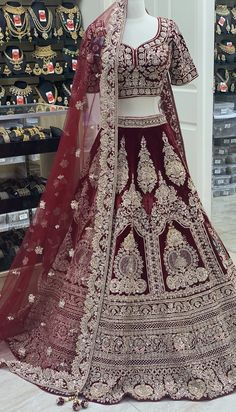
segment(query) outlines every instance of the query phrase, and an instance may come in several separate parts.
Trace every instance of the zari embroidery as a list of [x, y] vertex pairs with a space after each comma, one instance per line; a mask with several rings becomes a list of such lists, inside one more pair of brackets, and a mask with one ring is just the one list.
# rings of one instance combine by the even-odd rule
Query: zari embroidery
[[121, 193], [127, 183], [129, 178], [128, 165], [127, 155], [125, 147], [125, 141], [124, 136], [121, 140], [121, 142], [120, 147], [118, 155], [118, 161], [117, 180], [117, 187], [116, 189], [117, 193]]
[[166, 269], [168, 275], [166, 281], [167, 285], [170, 290], [177, 290], [191, 285], [191, 286], [200, 282], [205, 282], [208, 278], [208, 274], [206, 269], [198, 266], [198, 256], [196, 252], [187, 242], [182, 234], [176, 229], [172, 226], [170, 226], [167, 236], [166, 246], [164, 252], [164, 261]]
[[137, 178], [138, 184], [141, 189], [144, 193], [149, 193], [153, 191], [157, 183], [157, 177], [155, 167], [150, 154], [147, 148], [146, 141], [144, 137], [142, 137], [141, 143], [141, 147], [139, 155], [139, 160], [137, 174]]
[[163, 147], [164, 157], [164, 161], [166, 174], [172, 182], [179, 186], [183, 185], [186, 179], [186, 172], [184, 167], [179, 157], [174, 151], [173, 147], [170, 145], [167, 137], [165, 133], [163, 133], [164, 149]]
[[137, 243], [134, 237], [133, 231], [131, 231], [125, 239], [121, 246], [120, 250], [118, 252], [114, 262], [114, 270], [115, 278], [111, 280], [110, 289], [111, 293], [125, 294], [130, 295], [140, 294], [144, 293], [147, 287], [147, 282], [141, 278], [143, 270], [143, 262], [142, 257], [139, 252]]

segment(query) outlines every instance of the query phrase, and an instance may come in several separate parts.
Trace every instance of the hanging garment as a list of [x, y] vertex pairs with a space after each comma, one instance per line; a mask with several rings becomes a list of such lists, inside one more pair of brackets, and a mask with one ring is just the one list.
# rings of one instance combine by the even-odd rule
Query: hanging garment
[[[140, 400], [158, 400], [164, 397], [196, 399], [213, 398], [233, 391], [236, 384], [235, 325], [236, 303], [236, 269], [225, 248], [206, 215], [188, 171], [183, 142], [170, 83], [177, 85], [188, 83], [196, 77], [197, 73], [182, 36], [173, 20], [159, 19], [159, 30], [154, 39], [134, 51], [122, 44], [122, 35], [126, 17], [127, 0], [118, 0], [88, 28], [84, 39], [72, 92], [72, 97], [63, 135], [50, 177], [33, 221], [9, 272], [0, 298], [0, 324], [1, 338], [7, 341], [17, 360], [2, 359], [1, 363], [22, 377], [53, 393], [68, 395], [80, 394], [93, 401], [110, 404], [120, 401], [126, 394]], [[117, 108], [118, 99], [130, 95], [151, 95], [153, 87], [161, 97], [163, 114], [140, 118], [118, 117]], [[126, 55], [130, 53], [132, 67], [125, 67]], [[135, 93], [134, 76], [140, 80]], [[128, 86], [126, 73], [132, 82]], [[136, 53], [135, 63], [131, 57]]]

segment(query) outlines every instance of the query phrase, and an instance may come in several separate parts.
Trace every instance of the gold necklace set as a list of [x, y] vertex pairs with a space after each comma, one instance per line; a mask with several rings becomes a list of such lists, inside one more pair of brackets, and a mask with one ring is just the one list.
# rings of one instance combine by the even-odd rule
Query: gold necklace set
[[15, 96], [21, 96], [27, 98], [31, 93], [32, 95], [33, 90], [32, 90], [31, 86], [28, 85], [24, 88], [20, 88], [16, 86], [11, 86], [10, 89], [9, 88], [11, 94]]
[[62, 27], [58, 29], [57, 33], [60, 38], [63, 34], [63, 30], [64, 31], [70, 35], [72, 39], [76, 42], [78, 38], [79, 37], [83, 38], [84, 34], [84, 31], [82, 27], [82, 18], [81, 13], [78, 7], [76, 5], [72, 8], [67, 8], [61, 5], [57, 7], [56, 12], [58, 14]]
[[227, 5], [217, 5], [216, 8], [216, 14], [221, 15], [219, 16], [224, 16], [224, 17], [229, 15], [230, 14], [230, 10], [229, 10]]
[[17, 58], [13, 58], [8, 55], [5, 49], [4, 54], [9, 64], [11, 64], [13, 66], [13, 70], [17, 71], [21, 71], [22, 70], [23, 60], [23, 54], [22, 50], [19, 49], [19, 57]]
[[[11, 6], [10, 4], [6, 3], [6, 4], [3, 8], [4, 15], [7, 27], [5, 34], [6, 36], [6, 40], [8, 41], [10, 40], [10, 36], [13, 37], [18, 38], [20, 42], [25, 36], [27, 36], [29, 41], [32, 41], [32, 39], [30, 31], [30, 25], [29, 16], [27, 10], [22, 6], [16, 7], [18, 6]], [[16, 25], [15, 19], [17, 19], [17, 23]]]
[[36, 46], [36, 50], [32, 53], [33, 57], [42, 62], [40, 64], [36, 62], [33, 69], [33, 73], [37, 76], [39, 76], [42, 74], [47, 75], [53, 72], [54, 72], [59, 75], [63, 73], [63, 68], [60, 64], [59, 62], [54, 63], [53, 60], [57, 57], [57, 53], [56, 52], [52, 50], [51, 46], [47, 46]]
[[54, 100], [54, 102], [52, 103], [51, 104], [56, 104], [55, 103], [57, 102], [58, 98], [58, 91], [56, 87], [54, 86], [56, 85], [52, 85], [54, 90], [49, 90], [45, 92], [45, 97], [43, 96], [41, 91], [40, 91], [38, 87], [35, 87], [35, 89], [39, 97], [38, 101], [39, 103], [43, 103], [50, 104], [50, 103], [49, 102], [47, 99], [46, 93], [48, 92], [52, 93]]
[[220, 49], [224, 52], [231, 55], [235, 53], [235, 47], [232, 43], [229, 45], [225, 45], [220, 43], [219, 46]]
[[34, 24], [34, 35], [35, 37], [39, 37], [39, 33], [40, 33], [43, 39], [47, 40], [49, 37], [50, 33], [52, 29], [53, 20], [53, 16], [51, 10], [48, 9], [48, 19], [45, 26], [41, 24], [40, 20], [37, 17], [32, 7], [31, 6], [28, 10]]

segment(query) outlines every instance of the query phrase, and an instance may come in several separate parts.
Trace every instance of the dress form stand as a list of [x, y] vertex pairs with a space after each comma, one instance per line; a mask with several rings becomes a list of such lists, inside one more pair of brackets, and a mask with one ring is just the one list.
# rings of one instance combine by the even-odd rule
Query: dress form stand
[[[122, 42], [130, 46], [135, 49], [140, 45], [145, 42], [152, 39], [156, 34], [158, 29], [158, 19], [148, 14], [145, 7], [145, 0], [128, 0], [127, 18], [123, 36]], [[160, 97], [141, 97], [119, 99], [118, 104], [118, 112], [119, 116], [136, 117], [150, 116], [162, 113], [160, 107]]]

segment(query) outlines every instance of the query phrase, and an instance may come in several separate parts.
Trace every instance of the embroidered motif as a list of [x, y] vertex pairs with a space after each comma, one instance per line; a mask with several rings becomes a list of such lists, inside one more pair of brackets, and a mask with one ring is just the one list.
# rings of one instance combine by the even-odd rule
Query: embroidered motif
[[141, 278], [143, 270], [143, 261], [136, 242], [134, 236], [133, 231], [131, 231], [122, 244], [120, 249], [118, 252], [114, 262], [114, 268], [115, 278], [111, 280], [110, 289], [111, 293], [126, 294], [131, 295], [140, 294], [144, 293], [147, 287], [147, 282]]
[[159, 126], [167, 123], [166, 116], [161, 114], [158, 114], [158, 115], [142, 117], [143, 118], [137, 117], [121, 117], [121, 115], [118, 119], [118, 125], [119, 127], [128, 128], [148, 128], [150, 127]]
[[172, 182], [179, 186], [183, 185], [186, 179], [186, 172], [182, 162], [181, 161], [179, 157], [174, 151], [173, 147], [169, 144], [168, 139], [165, 133], [163, 133], [164, 149], [163, 147], [164, 157], [164, 162], [166, 174]]
[[98, 150], [93, 160], [92, 161], [91, 166], [90, 166], [88, 174], [89, 174], [89, 180], [92, 187], [96, 188], [98, 183], [99, 175], [101, 169], [100, 166], [99, 162], [100, 156], [100, 151]]
[[200, 282], [205, 282], [208, 278], [208, 274], [206, 269], [202, 267], [198, 267], [198, 257], [197, 253], [187, 242], [182, 234], [176, 229], [172, 226], [170, 226], [167, 236], [166, 246], [164, 252], [164, 261], [166, 269], [168, 275], [166, 281], [167, 286], [171, 290], [177, 290], [181, 288], [185, 288], [187, 286], [196, 284]]
[[118, 155], [117, 181], [117, 185], [116, 192], [120, 194], [125, 187], [128, 181], [129, 177], [129, 169], [128, 164], [127, 155], [125, 147], [125, 140], [124, 136], [121, 140], [121, 144]]
[[147, 148], [146, 141], [144, 137], [142, 137], [141, 142], [141, 149], [139, 155], [139, 159], [137, 174], [137, 181], [139, 186], [144, 193], [151, 192], [155, 187], [157, 183], [157, 176], [154, 164], [151, 158], [151, 156]]

